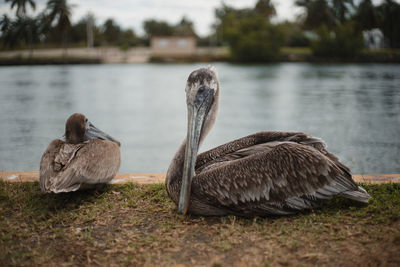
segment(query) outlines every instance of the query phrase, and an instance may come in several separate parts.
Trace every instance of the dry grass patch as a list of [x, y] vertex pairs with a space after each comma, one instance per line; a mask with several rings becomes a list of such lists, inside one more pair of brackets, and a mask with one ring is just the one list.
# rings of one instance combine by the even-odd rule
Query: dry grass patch
[[38, 183], [14, 183], [0, 182], [0, 265], [30, 266], [35, 265], [124, 265], [128, 266], [179, 265], [234, 266], [316, 265], [400, 265], [400, 184], [378, 185], [363, 185], [373, 197], [369, 205], [362, 205], [346, 199], [338, 198], [328, 202], [323, 208], [288, 217], [263, 218], [245, 219], [233, 216], [220, 218], [190, 217], [184, 218], [176, 214], [176, 207], [167, 197], [164, 185], [153, 185], [141, 186], [133, 184], [106, 187], [102, 190], [88, 191], [57, 195], [41, 195]]

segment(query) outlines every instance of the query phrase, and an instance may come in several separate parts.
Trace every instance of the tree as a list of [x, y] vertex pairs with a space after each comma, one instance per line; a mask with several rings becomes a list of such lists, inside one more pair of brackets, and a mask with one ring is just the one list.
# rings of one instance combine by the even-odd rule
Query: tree
[[17, 8], [16, 13], [17, 16], [24, 16], [27, 12], [26, 6], [29, 4], [34, 11], [36, 7], [36, 6], [35, 2], [32, 0], [5, 0], [5, 2], [11, 2], [11, 8], [12, 10], [15, 6]]
[[76, 23], [77, 24], [72, 25], [70, 30], [69, 39], [71, 43], [76, 43], [83, 44], [86, 42], [87, 36], [87, 20], [88, 19], [84, 18], [80, 20]]
[[121, 49], [128, 49], [129, 47], [136, 46], [139, 42], [139, 38], [137, 37], [132, 29], [128, 29], [124, 31], [122, 31], [121, 35], [121, 39], [119, 45]]
[[10, 27], [8, 32], [4, 35], [5, 39], [4, 41], [7, 46], [15, 45], [21, 41], [25, 41], [27, 45], [28, 44], [30, 52], [29, 53], [29, 59], [33, 53], [33, 42], [37, 36], [34, 35], [38, 32], [32, 32], [38, 30], [37, 20], [36, 22], [35, 19], [31, 18], [26, 15], [27, 11], [26, 5], [30, 5], [33, 10], [37, 7], [33, 0], [6, 0], [6, 2], [11, 2], [11, 9], [16, 8], [16, 20], [11, 23], [9, 22]]
[[184, 16], [183, 16], [180, 22], [174, 27], [173, 28], [173, 34], [178, 35], [189, 35], [196, 36], [196, 34], [193, 28], [193, 22], [188, 19]]
[[271, 1], [272, 0], [258, 0], [255, 7], [256, 12], [261, 15], [266, 17], [268, 20], [274, 16], [276, 15], [276, 10], [274, 6]]
[[2, 46], [6, 46], [7, 44], [8, 41], [9, 43], [10, 35], [11, 21], [9, 18], [6, 14], [4, 14], [1, 19], [0, 22], [0, 33], [1, 31], [0, 39]]
[[377, 10], [373, 4], [371, 0], [363, 0], [359, 5], [356, 12], [355, 17], [355, 18], [361, 30], [370, 30], [378, 27], [378, 14]]
[[391, 48], [400, 48], [400, 4], [399, 4], [392, 0], [385, 0], [379, 7], [378, 5], [379, 27], [384, 35], [388, 40]]
[[9, 18], [6, 14], [4, 14], [1, 19], [0, 22], [0, 30], [2, 34], [6, 33], [9, 29], [11, 24], [11, 20]]
[[284, 35], [278, 26], [270, 24], [269, 20], [265, 19], [265, 15], [261, 14], [255, 9], [235, 9], [225, 5], [221, 8], [216, 10], [216, 14], [219, 21], [219, 25], [218, 27], [222, 33], [222, 38], [228, 42], [231, 52], [231, 59], [240, 62], [266, 62], [275, 60], [279, 55], [279, 51], [284, 42]]
[[350, 12], [351, 8], [354, 8], [354, 4], [353, 0], [331, 0], [331, 3], [334, 14], [338, 22], [343, 23], [347, 20], [347, 17]]
[[307, 38], [305, 33], [301, 26], [301, 24], [296, 22], [285, 21], [277, 25], [284, 35], [285, 37], [285, 41], [284, 45], [286, 46], [295, 47], [308, 47], [310, 44], [310, 40]]
[[3, 42], [5, 46], [10, 47], [14, 47], [21, 44], [23, 42], [29, 46], [29, 59], [32, 55], [33, 51], [33, 43], [38, 42], [39, 40], [39, 29], [38, 24], [36, 19], [25, 16], [18, 16], [15, 20], [11, 22], [8, 28], [4, 34]]
[[149, 40], [152, 36], [157, 35], [173, 35], [174, 31], [173, 26], [169, 25], [168, 22], [164, 21], [158, 21], [153, 19], [149, 19], [144, 21], [143, 26], [146, 36]]
[[103, 35], [105, 40], [107, 44], [116, 44], [120, 42], [121, 36], [121, 30], [120, 26], [115, 23], [113, 19], [109, 18], [111, 19], [107, 19], [103, 25], [102, 30]]
[[306, 29], [316, 29], [322, 25], [326, 25], [329, 28], [333, 28], [337, 24], [336, 19], [331, 9], [326, 0], [296, 0], [296, 5], [305, 8], [305, 13], [304, 25]]
[[67, 0], [49, 0], [47, 3], [47, 8], [49, 11], [49, 21], [51, 24], [55, 22], [57, 31], [61, 33], [62, 37], [62, 41], [64, 49], [64, 53], [66, 53], [67, 47], [68, 36], [67, 35], [71, 25], [70, 19], [72, 6], [70, 6], [67, 2]]
[[352, 58], [357, 56], [361, 51], [364, 45], [362, 36], [360, 31], [358, 31], [353, 22], [347, 22], [337, 26], [332, 30], [328, 29], [326, 25], [322, 25], [317, 31], [318, 39], [312, 42], [312, 50], [315, 56], [327, 58], [331, 57], [336, 58]]

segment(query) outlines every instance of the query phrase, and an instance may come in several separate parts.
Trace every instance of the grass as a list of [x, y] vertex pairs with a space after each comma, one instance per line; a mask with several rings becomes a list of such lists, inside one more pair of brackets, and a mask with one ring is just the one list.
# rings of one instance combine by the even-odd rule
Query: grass
[[142, 186], [131, 184], [105, 187], [102, 191], [89, 191], [55, 195], [41, 195], [38, 183], [16, 183], [0, 182], [0, 266], [71, 265], [94, 265], [151, 266], [158, 265], [167, 266], [179, 264], [190, 265], [222, 266], [241, 265], [269, 266], [282, 265], [400, 265], [400, 184], [378, 185], [364, 185], [373, 198], [367, 206], [339, 197], [328, 202], [323, 208], [288, 217], [263, 218], [245, 219], [233, 216], [219, 218], [213, 217], [182, 217], [177, 214], [175, 206], [168, 198], [163, 184]]

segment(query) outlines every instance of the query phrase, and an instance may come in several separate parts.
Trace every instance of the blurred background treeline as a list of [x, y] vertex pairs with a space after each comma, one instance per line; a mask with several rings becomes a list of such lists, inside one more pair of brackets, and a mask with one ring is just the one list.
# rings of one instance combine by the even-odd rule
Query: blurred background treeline
[[201, 47], [218, 46], [229, 47], [229, 60], [241, 62], [264, 62], [278, 60], [283, 53], [296, 54], [309, 54], [314, 57], [329, 58], [353, 58], [372, 49], [390, 53], [398, 53], [400, 46], [400, 4], [393, 0], [384, 0], [375, 5], [371, 0], [296, 0], [296, 5], [302, 8], [303, 12], [293, 21], [275, 22], [276, 11], [273, 0], [258, 0], [254, 6], [240, 9], [222, 3], [215, 11], [215, 21], [208, 36], [198, 36], [194, 29], [193, 22], [185, 16], [176, 24], [150, 18], [142, 22], [143, 34], [139, 35], [133, 29], [121, 27], [115, 19], [109, 18], [103, 23], [97, 23], [96, 14], [88, 14], [75, 23], [70, 22], [74, 7], [66, 0], [49, 0], [43, 10], [38, 11], [34, 0], [5, 0], [16, 14], [3, 14], [0, 20], [0, 46], [2, 50], [28, 49], [32, 53], [33, 49], [46, 48], [91, 47], [103, 47], [115, 46], [123, 50], [135, 47], [150, 46], [151, 36], [183, 36], [188, 35], [197, 37], [197, 45]]

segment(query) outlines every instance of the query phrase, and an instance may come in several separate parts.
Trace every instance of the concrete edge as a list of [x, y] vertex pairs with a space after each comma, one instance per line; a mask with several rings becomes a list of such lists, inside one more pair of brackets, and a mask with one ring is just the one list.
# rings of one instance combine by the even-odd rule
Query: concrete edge
[[[140, 184], [156, 184], [165, 182], [165, 174], [161, 173], [134, 173], [130, 174], [117, 174], [115, 178], [109, 184], [122, 184], [132, 182]], [[354, 174], [353, 179], [357, 182], [362, 182], [375, 184], [394, 183], [400, 183], [400, 174]], [[0, 180], [4, 181], [13, 182], [34, 182], [39, 181], [39, 171], [10, 172], [6, 172], [2, 171], [4, 172], [0, 172]]]

